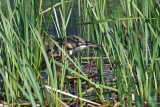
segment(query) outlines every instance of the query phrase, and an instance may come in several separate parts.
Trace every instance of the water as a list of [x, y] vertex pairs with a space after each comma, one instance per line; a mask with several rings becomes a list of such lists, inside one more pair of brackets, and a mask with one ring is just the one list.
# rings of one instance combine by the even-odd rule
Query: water
[[[67, 31], [66, 29], [67, 35], [67, 36], [70, 35], [77, 35], [76, 30], [77, 32], [77, 26], [74, 25], [77, 23], [78, 23], [78, 10], [77, 12], [78, 8], [77, 3], [75, 3], [73, 7], [74, 7], [71, 14], [68, 26], [67, 27]], [[107, 11], [106, 13], [108, 14], [108, 18], [111, 18], [111, 14], [114, 10], [116, 8], [114, 8], [117, 4], [119, 2], [117, 2], [113, 0], [107, 0], [106, 7], [107, 5]], [[53, 21], [50, 21], [48, 32], [48, 33], [56, 36], [57, 34]], [[51, 0], [47, 0], [43, 1], [42, 9], [44, 10], [48, 9], [51, 5], [52, 4]], [[60, 23], [60, 28], [62, 28], [62, 23], [61, 23], [62, 21], [60, 17], [61, 17], [60, 15], [59, 8], [61, 8], [61, 5], [60, 5], [55, 8], [57, 13], [58, 19], [59, 25]], [[48, 18], [50, 11], [49, 11], [45, 13], [44, 14], [45, 19], [49, 19]], [[57, 3], [58, 3], [61, 1], [59, 0], [54, 1]], [[43, 26], [45, 29], [45, 25], [43, 22]], [[55, 15], [53, 11], [52, 15], [55, 16]], [[67, 15], [66, 17], [68, 17]], [[67, 3], [66, 4], [67, 6]], [[68, 32], [69, 31], [71, 32]]]
[[[73, 9], [70, 17], [69, 24], [68, 24], [66, 32], [67, 32], [67, 36], [70, 35], [77, 35], [76, 30], [77, 32], [77, 26], [73, 26], [77, 23], [78, 23], [78, 10], [77, 12], [78, 8], [77, 3], [74, 3]], [[106, 14], [109, 16], [106, 18], [111, 18], [111, 14], [113, 13], [116, 8], [115, 8], [118, 3], [117, 1], [113, 0], [107, 0], [106, 5], [107, 9]], [[51, 18], [49, 25], [48, 33], [52, 35], [58, 36], [57, 35], [57, 33], [53, 22]], [[42, 5], [42, 9], [43, 11], [51, 7], [52, 3], [52, 0], [43, 0]], [[61, 8], [61, 5], [60, 5], [55, 8], [56, 10], [56, 12], [58, 17], [58, 21], [60, 26], [61, 29], [62, 27], [62, 21], [60, 17], [61, 17], [60, 15], [59, 8]], [[49, 21], [45, 19], [48, 19], [50, 12], [49, 10], [48, 12], [44, 13], [43, 23], [42, 25], [45, 30], [46, 28], [47, 25], [46, 25], [44, 20], [46, 20], [46, 22]], [[3, 2], [2, 0], [2, 10], [6, 10], [7, 9], [7, 5], [5, 1]], [[13, 10], [13, 7], [15, 10], [14, 4], [14, 0], [10, 0], [10, 2], [12, 10]], [[31, 5], [31, 0], [28, 0], [27, 4], [28, 3], [27, 7], [28, 6], [29, 9]], [[54, 0], [55, 2], [55, 4], [60, 3], [61, 0]], [[29, 15], [31, 11], [30, 9], [27, 10], [28, 12]], [[40, 4], [40, 0], [36, 1], [39, 3], [37, 4]], [[54, 12], [53, 11], [52, 15], [55, 16]], [[66, 6], [67, 8], [67, 4], [66, 2]], [[66, 17], [68, 17], [67, 15]], [[71, 32], [68, 32], [69, 31]]]

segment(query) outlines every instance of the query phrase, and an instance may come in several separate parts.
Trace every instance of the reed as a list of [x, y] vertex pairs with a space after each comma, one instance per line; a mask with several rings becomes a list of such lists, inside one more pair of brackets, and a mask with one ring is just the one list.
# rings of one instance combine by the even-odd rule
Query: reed
[[[101, 103], [102, 105], [109, 104], [111, 106], [115, 105], [128, 106], [147, 106], [158, 106], [160, 88], [159, 86], [160, 80], [159, 73], [160, 69], [159, 65], [160, 63], [159, 58], [160, 56], [159, 51], [160, 47], [159, 26], [159, 0], [125, 0], [127, 1], [121, 0], [115, 2], [110, 0], [79, 0], [75, 1], [71, 0], [66, 1], [62, 0], [58, 2], [53, 0], [48, 8], [47, 12], [42, 8], [45, 1], [43, 0], [20, 0], [22, 1], [16, 0], [12, 1], [6, 0], [0, 2], [0, 56], [0, 74], [2, 77], [2, 87], [0, 90], [2, 94], [2, 100], [6, 100], [8, 106], [16, 105], [20, 107], [22, 102], [29, 101], [32, 106], [39, 104], [42, 106], [52, 105], [50, 106], [59, 106], [70, 101], [70, 105], [85, 106], [88, 104], [80, 99], [85, 97], [94, 102]], [[58, 37], [64, 38], [70, 34], [72, 30], [75, 30], [76, 35], [80, 36], [86, 40], [102, 45], [102, 48], [93, 48], [93, 50], [89, 49], [78, 53], [76, 59], [75, 57], [71, 58], [67, 53], [64, 48], [60, 46], [53, 41], [63, 53], [64, 59], [62, 62], [57, 62], [54, 58], [48, 59], [43, 40], [45, 36], [49, 36], [49, 31], [51, 24]], [[96, 65], [97, 77], [91, 79], [83, 69], [84, 63], [91, 63], [92, 60]], [[108, 82], [106, 75], [106, 64], [108, 64], [113, 75], [111, 76], [116, 78], [116, 82]], [[69, 93], [74, 92], [78, 96], [76, 100], [58, 93], [64, 91]], [[41, 63], [42, 59], [45, 59], [46, 65], [46, 71], [41, 70]], [[51, 86], [54, 90], [50, 90], [46, 89], [45, 85]], [[113, 92], [117, 95], [108, 101], [108, 96], [113, 96]], [[65, 77], [72, 75], [76, 76], [71, 80]], [[61, 67], [61, 72], [56, 67], [57, 65]], [[47, 77], [47, 81], [44, 77], [44, 72]], [[89, 86], [85, 90], [83, 86]], [[71, 62], [72, 68], [68, 66]], [[29, 39], [31, 43], [29, 47]], [[93, 92], [95, 94], [88, 94]], [[111, 4], [114, 2], [113, 7]], [[110, 11], [107, 9], [112, 8]], [[46, 19], [46, 13], [48, 17]], [[57, 74], [59, 71], [59, 77]], [[96, 83], [94, 79], [97, 79]]]

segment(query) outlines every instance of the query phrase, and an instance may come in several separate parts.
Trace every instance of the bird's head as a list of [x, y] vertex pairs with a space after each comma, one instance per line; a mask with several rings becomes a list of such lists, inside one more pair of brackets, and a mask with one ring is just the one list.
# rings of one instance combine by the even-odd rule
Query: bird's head
[[101, 45], [87, 41], [83, 39], [80, 37], [73, 35], [69, 36], [67, 36], [67, 48], [69, 55], [75, 54], [74, 53], [85, 49], [89, 47], [101, 47]]

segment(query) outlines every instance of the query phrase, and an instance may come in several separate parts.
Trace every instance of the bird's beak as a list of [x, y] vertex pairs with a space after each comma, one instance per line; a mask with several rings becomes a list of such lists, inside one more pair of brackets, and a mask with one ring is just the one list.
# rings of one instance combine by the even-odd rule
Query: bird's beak
[[102, 45], [101, 45], [87, 41], [84, 43], [79, 44], [81, 45], [85, 45], [89, 47], [102, 47]]

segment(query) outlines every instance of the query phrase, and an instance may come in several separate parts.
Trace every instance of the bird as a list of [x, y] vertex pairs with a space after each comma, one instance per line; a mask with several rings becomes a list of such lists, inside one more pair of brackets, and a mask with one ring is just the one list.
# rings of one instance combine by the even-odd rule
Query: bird
[[49, 59], [53, 53], [53, 55], [55, 60], [60, 60], [62, 57], [62, 51], [54, 44], [52, 40], [50, 40], [52, 39], [60, 45], [63, 45], [67, 50], [67, 54], [70, 56], [74, 55], [76, 52], [81, 51], [89, 47], [102, 47], [101, 45], [87, 41], [83, 39], [82, 38], [75, 35], [72, 35], [68, 36], [64, 39], [60, 38], [56, 38], [56, 37], [51, 35], [50, 37], [52, 38], [50, 39], [49, 37], [46, 37], [45, 42], [45, 46], [46, 52], [48, 56]]
[[[56, 46], [58, 45], [54, 45], [56, 44], [54, 43], [55, 42], [60, 46], [62, 46], [67, 49], [66, 53], [70, 56], [72, 56], [79, 51], [81, 51], [89, 47], [102, 47], [101, 45], [87, 41], [80, 37], [75, 35], [71, 35], [66, 37], [67, 38], [58, 38], [52, 35], [49, 36], [51, 37], [47, 36], [44, 39], [44, 44], [48, 59], [49, 59], [53, 56], [56, 61], [58, 61], [62, 62], [62, 57], [63, 53], [60, 48]], [[44, 59], [43, 58], [41, 65], [41, 69], [45, 69], [46, 68], [46, 64]], [[53, 39], [54, 41], [53, 43]]]

